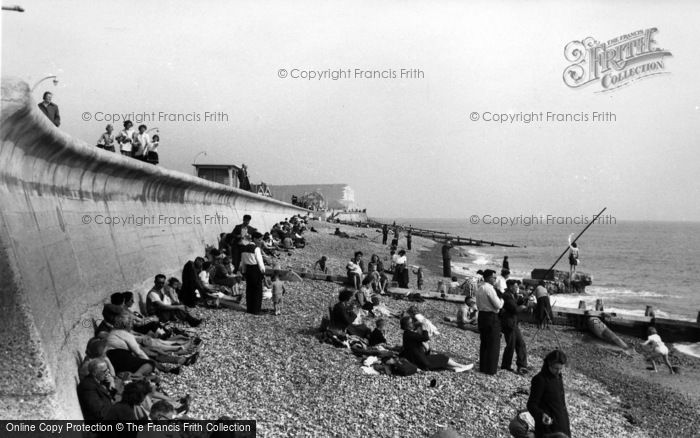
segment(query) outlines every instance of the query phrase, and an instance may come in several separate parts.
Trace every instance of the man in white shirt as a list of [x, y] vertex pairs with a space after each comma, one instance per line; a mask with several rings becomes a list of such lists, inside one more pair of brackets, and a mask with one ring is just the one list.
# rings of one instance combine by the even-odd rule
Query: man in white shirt
[[154, 286], [149, 292], [147, 296], [147, 313], [150, 315], [156, 315], [162, 323], [173, 321], [180, 321], [187, 322], [191, 327], [196, 327], [201, 324], [202, 320], [194, 317], [185, 310], [185, 306], [181, 304], [173, 304], [168, 294], [163, 291], [166, 281], [166, 276], [162, 274], [158, 274], [155, 278]]
[[479, 311], [478, 318], [478, 325], [480, 336], [480, 372], [487, 374], [496, 375], [498, 368], [498, 362], [500, 350], [500, 340], [501, 330], [498, 314], [504, 303], [503, 299], [500, 298], [493, 286], [496, 281], [496, 272], [489, 269], [483, 272], [484, 283], [480, 285], [475, 294], [477, 307]]

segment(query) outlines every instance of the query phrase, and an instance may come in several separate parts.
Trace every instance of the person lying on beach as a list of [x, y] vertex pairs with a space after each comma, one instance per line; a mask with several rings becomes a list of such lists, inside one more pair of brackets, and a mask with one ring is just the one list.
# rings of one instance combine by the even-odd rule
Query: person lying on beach
[[424, 348], [424, 344], [431, 340], [427, 331], [416, 330], [413, 318], [409, 316], [405, 316], [401, 320], [400, 324], [403, 331], [403, 349], [400, 356], [405, 358], [418, 367], [427, 371], [448, 369], [457, 372], [462, 372], [467, 371], [473, 368], [473, 364], [461, 364], [442, 354], [429, 354]]
[[349, 234], [340, 231], [339, 228], [336, 228], [334, 234], [334, 235], [338, 236], [342, 238], [350, 238]]
[[320, 270], [323, 274], [328, 274], [328, 269], [326, 265], [327, 259], [325, 255], [315, 262], [313, 269], [316, 270]]
[[675, 374], [668, 357], [669, 351], [667, 346], [663, 342], [654, 327], [649, 327], [647, 341], [641, 344], [645, 352], [646, 360], [650, 361], [654, 372], [657, 372], [655, 359], [663, 359], [671, 374]]

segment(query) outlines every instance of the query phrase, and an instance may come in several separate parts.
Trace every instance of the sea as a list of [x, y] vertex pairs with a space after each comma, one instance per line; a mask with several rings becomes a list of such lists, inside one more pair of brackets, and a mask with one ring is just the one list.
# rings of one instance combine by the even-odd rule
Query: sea
[[[700, 310], [700, 290], [698, 286], [700, 259], [700, 223], [692, 222], [609, 221], [595, 222], [577, 241], [580, 250], [578, 270], [590, 274], [593, 281], [584, 294], [559, 294], [552, 297], [553, 305], [576, 308], [580, 300], [584, 300], [590, 308], [594, 307], [596, 299], [602, 299], [606, 311], [643, 316], [647, 305], [653, 306], [657, 317], [696, 321]], [[549, 268], [568, 247], [568, 237], [572, 232], [575, 236], [585, 228], [585, 224], [552, 224], [534, 223], [528, 226], [522, 223], [514, 225], [471, 224], [469, 219], [431, 219], [397, 218], [395, 223], [444, 232], [463, 237], [517, 245], [518, 249], [487, 245], [463, 247], [469, 256], [455, 267], [472, 273], [479, 269], [490, 268], [500, 272], [503, 256], [508, 256], [512, 278], [529, 278], [533, 268]], [[568, 251], [554, 269], [569, 271]], [[700, 343], [686, 346], [686, 353], [700, 356]]]

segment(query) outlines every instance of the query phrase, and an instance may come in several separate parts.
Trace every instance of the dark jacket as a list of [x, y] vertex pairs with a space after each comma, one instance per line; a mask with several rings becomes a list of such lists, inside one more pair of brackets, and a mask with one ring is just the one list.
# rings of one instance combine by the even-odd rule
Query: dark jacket
[[[530, 394], [527, 404], [527, 409], [533, 417], [535, 421], [535, 434], [537, 438], [542, 437], [545, 433], [562, 432], [571, 437], [568, 413], [566, 406], [563, 382], [561, 375], [554, 376], [548, 369], [545, 362], [541, 371], [532, 378]], [[545, 413], [553, 419], [553, 423], [548, 426], [543, 424], [542, 419], [542, 413]]]
[[330, 327], [333, 329], [344, 330], [353, 323], [357, 316], [344, 302], [339, 302], [334, 305], [331, 314]]
[[374, 346], [387, 343], [387, 341], [384, 335], [379, 329], [375, 328], [371, 333], [369, 337], [369, 346]]
[[517, 325], [518, 321], [518, 301], [515, 295], [511, 292], [505, 292], [502, 296], [504, 303], [502, 311], [500, 315], [501, 323], [501, 330], [511, 330]]
[[108, 389], [102, 384], [97, 382], [92, 376], [88, 376], [80, 382], [77, 389], [79, 402], [83, 413], [84, 420], [88, 422], [96, 422], [103, 421], [106, 415], [112, 406], [112, 399]]
[[42, 101], [38, 106], [41, 111], [48, 117], [51, 122], [55, 124], [56, 127], [60, 126], [60, 116], [58, 106], [53, 103], [49, 103], [48, 106], [44, 106]]
[[441, 354], [426, 354], [424, 349], [423, 342], [429, 341], [429, 334], [426, 332], [421, 332], [406, 330], [403, 333], [403, 348], [400, 356], [405, 358], [418, 367], [424, 370], [438, 370], [446, 368], [449, 358]]

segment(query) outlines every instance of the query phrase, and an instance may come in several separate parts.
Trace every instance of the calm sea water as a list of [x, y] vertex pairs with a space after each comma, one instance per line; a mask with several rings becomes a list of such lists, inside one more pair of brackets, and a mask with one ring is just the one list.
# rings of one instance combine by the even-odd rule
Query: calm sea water
[[[617, 224], [593, 224], [579, 240], [580, 260], [579, 270], [593, 275], [593, 285], [588, 287], [586, 295], [558, 295], [552, 298], [557, 306], [576, 307], [582, 298], [592, 307], [598, 297], [603, 299], [606, 310], [643, 316], [646, 305], [653, 305], [657, 316], [695, 321], [700, 310], [700, 291], [697, 286], [697, 270], [700, 265], [700, 223], [641, 222], [617, 221]], [[401, 224], [410, 224], [416, 227], [438, 230], [465, 237], [515, 244], [522, 248], [483, 247], [464, 247], [470, 254], [467, 266], [472, 272], [485, 268], [500, 269], [503, 256], [508, 254], [512, 275], [517, 278], [530, 276], [532, 268], [549, 268], [568, 245], [567, 238], [570, 233], [578, 234], [584, 227], [580, 225], [540, 225], [523, 226], [471, 225], [468, 220], [442, 219], [412, 219], [403, 218], [395, 220]], [[568, 260], [566, 254], [555, 268], [568, 271]]]

